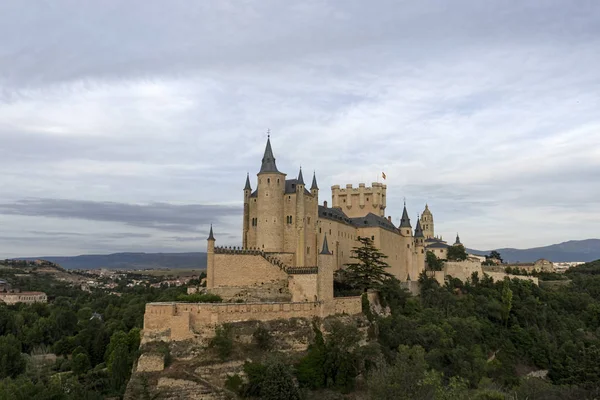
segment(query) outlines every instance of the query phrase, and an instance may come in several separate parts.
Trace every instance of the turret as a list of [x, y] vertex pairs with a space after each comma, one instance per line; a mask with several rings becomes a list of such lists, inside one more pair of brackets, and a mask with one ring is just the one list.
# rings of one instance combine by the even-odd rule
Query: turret
[[421, 224], [425, 238], [427, 239], [435, 237], [434, 232], [434, 223], [433, 216], [426, 203], [425, 209], [421, 216]]
[[406, 202], [404, 205], [403, 213], [401, 218], [401, 222], [399, 227], [401, 236], [412, 236], [412, 228], [406, 207]]
[[425, 239], [421, 225], [419, 217], [417, 217], [417, 223], [414, 234], [415, 250], [415, 265], [413, 266], [413, 276], [415, 276], [414, 274], [417, 273], [416, 277], [423, 271], [425, 270], [425, 261], [426, 257], [425, 250], [425, 245], [424, 241]]
[[307, 250], [306, 231], [306, 218], [305, 195], [305, 184], [303, 179], [302, 168], [300, 167], [299, 173], [297, 178], [296, 187], [296, 209], [295, 224], [297, 232], [296, 266], [306, 266], [306, 260], [310, 254]]
[[214, 270], [215, 266], [214, 261], [215, 237], [214, 237], [212, 224], [211, 223], [209, 235], [207, 239], [207, 288], [209, 289], [214, 287]]
[[312, 195], [317, 199], [317, 204], [318, 202], [318, 193], [319, 189], [317, 183], [316, 176], [316, 172], [313, 172], [313, 177], [311, 186], [310, 190]]
[[249, 172], [247, 175], [245, 186], [243, 190], [244, 192], [243, 220], [243, 228], [242, 243], [244, 249], [248, 248], [248, 232], [250, 228], [250, 198], [252, 190], [250, 183], [249, 176]]
[[318, 300], [326, 303], [323, 307], [327, 307], [327, 303], [332, 303], [334, 298], [333, 292], [334, 258], [328, 247], [327, 237], [325, 233], [321, 251], [318, 256], [317, 294]]
[[460, 240], [458, 232], [456, 238], [456, 239], [454, 244], [452, 245], [457, 246], [462, 245], [461, 241]]
[[285, 174], [278, 171], [272, 149], [269, 136], [266, 146], [260, 170], [258, 174], [257, 203], [257, 236], [256, 241], [257, 247], [266, 252], [279, 252], [283, 251], [284, 226], [284, 208]]
[[399, 240], [400, 244], [399, 252], [400, 250], [401, 270], [407, 275], [400, 275], [401, 280], [410, 273], [415, 276], [413, 272], [415, 264], [414, 253], [415, 243], [412, 234], [412, 228], [406, 207], [406, 203], [405, 202], [399, 228], [400, 236]]

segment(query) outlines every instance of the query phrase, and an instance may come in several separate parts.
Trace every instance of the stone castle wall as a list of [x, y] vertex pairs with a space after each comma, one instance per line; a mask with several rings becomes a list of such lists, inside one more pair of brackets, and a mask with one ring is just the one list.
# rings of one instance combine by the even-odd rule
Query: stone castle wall
[[214, 254], [215, 263], [214, 274], [214, 287], [233, 286], [241, 287], [244, 286], [256, 286], [283, 281], [287, 282], [287, 275], [282, 269], [268, 261], [263, 257], [259, 255], [249, 254]]
[[318, 301], [317, 284], [317, 273], [311, 274], [294, 274], [289, 276], [288, 284], [289, 290], [292, 295], [292, 302], [314, 301]]
[[343, 313], [353, 315], [361, 312], [362, 305], [360, 297], [349, 297], [345, 298], [337, 298], [327, 304], [319, 302], [249, 303], [147, 303], [144, 318], [144, 336], [169, 340], [184, 340], [192, 338], [196, 335], [210, 336], [214, 334], [215, 327], [224, 323], [253, 320], [264, 321], [280, 319], [324, 317], [330, 315]]

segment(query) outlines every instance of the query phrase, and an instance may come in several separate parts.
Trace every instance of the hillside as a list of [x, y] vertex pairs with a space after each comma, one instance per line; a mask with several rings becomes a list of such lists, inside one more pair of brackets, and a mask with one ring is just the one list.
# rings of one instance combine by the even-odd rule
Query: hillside
[[[505, 262], [532, 262], [538, 259], [543, 258], [556, 262], [582, 261], [587, 262], [600, 259], [600, 239], [586, 239], [588, 240], [569, 241], [548, 246], [526, 249], [502, 248], [496, 249], [501, 255]], [[474, 250], [468, 249], [468, 251], [474, 254], [483, 255], [489, 254], [491, 250]]]
[[105, 255], [84, 255], [69, 257], [57, 257], [49, 256], [22, 258], [28, 260], [43, 259], [59, 265], [66, 269], [96, 269], [100, 268], [115, 269], [151, 269], [170, 268], [193, 269], [206, 269], [206, 253], [202, 252], [193, 252], [191, 253], [117, 253]]

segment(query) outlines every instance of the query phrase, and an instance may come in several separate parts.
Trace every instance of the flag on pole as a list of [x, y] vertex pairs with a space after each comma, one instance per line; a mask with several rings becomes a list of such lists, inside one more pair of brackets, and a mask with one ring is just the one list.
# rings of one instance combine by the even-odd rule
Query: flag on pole
[[382, 177], [385, 181], [386, 177], [386, 175], [383, 171], [382, 173]]

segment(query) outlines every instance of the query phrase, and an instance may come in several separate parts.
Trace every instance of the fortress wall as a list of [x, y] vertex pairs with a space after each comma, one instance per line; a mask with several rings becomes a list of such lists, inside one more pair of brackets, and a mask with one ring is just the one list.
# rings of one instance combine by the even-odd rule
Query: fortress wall
[[353, 296], [351, 297], [344, 297], [334, 298], [334, 305], [333, 314], [347, 314], [351, 315], [360, 314], [362, 311], [362, 301], [361, 296]]
[[502, 281], [506, 276], [510, 279], [514, 279], [527, 280], [532, 281], [535, 285], [539, 285], [539, 281], [537, 277], [519, 275], [507, 274], [503, 272], [487, 272], [486, 270], [485, 274], [489, 275], [494, 281]]
[[[341, 268], [346, 264], [351, 262], [351, 249], [359, 243], [356, 241], [357, 231], [353, 226], [323, 218], [319, 218], [319, 225], [318, 242], [321, 247], [325, 235], [327, 235], [329, 250], [333, 252], [334, 260], [334, 271]], [[316, 247], [320, 251], [320, 247]]]
[[171, 340], [184, 340], [194, 337], [195, 332], [207, 333], [212, 332], [216, 326], [225, 323], [252, 320], [268, 321], [278, 319], [301, 318], [310, 318], [321, 315], [321, 302], [304, 302], [298, 303], [289, 302], [285, 303], [147, 303], [144, 318], [144, 334], [162, 333]]
[[184, 340], [194, 337], [195, 333], [212, 334], [216, 326], [224, 323], [254, 320], [264, 321], [280, 319], [323, 317], [336, 313], [344, 313], [352, 315], [362, 313], [361, 296], [337, 298], [326, 308], [322, 302], [248, 303], [150, 303], [146, 304], [144, 319], [144, 334], [154, 336], [158, 333], [171, 340]]
[[473, 261], [465, 260], [466, 261], [454, 262], [448, 261], [444, 263], [444, 271], [445, 275], [449, 275], [455, 278], [459, 279], [464, 282], [470, 280], [473, 272], [477, 272], [480, 278], [483, 277], [483, 273], [482, 269], [481, 262], [477, 261]]
[[278, 267], [272, 264], [261, 256], [249, 254], [215, 254], [214, 281], [214, 287], [225, 286], [256, 286], [283, 280], [287, 281], [287, 274]]
[[317, 301], [318, 297], [317, 290], [317, 274], [295, 274], [289, 276], [288, 284], [289, 290], [292, 295], [292, 302], [313, 301]]
[[272, 256], [278, 259], [286, 265], [291, 267], [295, 266], [295, 253], [286, 253], [283, 252], [279, 253], [269, 253], [269, 256]]
[[251, 286], [225, 286], [208, 289], [209, 292], [213, 294], [218, 295], [225, 301], [231, 301], [242, 300], [248, 302], [277, 301], [275, 302], [291, 301], [292, 297], [288, 288], [288, 284], [287, 280], [280, 280], [272, 282], [267, 282], [261, 285]]

